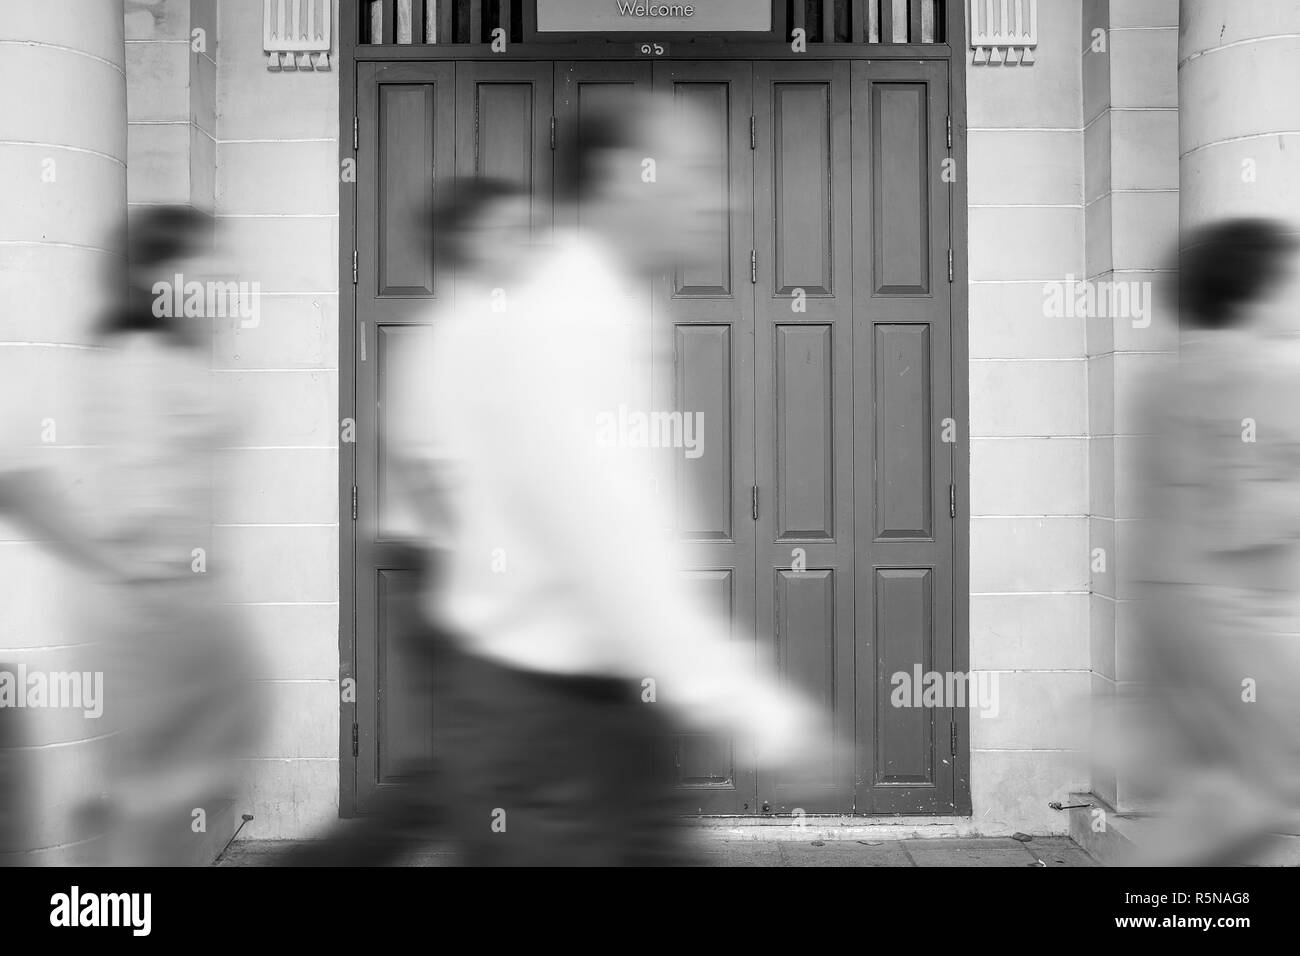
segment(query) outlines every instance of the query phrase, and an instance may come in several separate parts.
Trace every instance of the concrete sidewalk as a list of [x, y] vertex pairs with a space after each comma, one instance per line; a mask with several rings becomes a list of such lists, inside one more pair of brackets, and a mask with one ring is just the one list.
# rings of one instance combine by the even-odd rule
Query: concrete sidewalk
[[[1087, 867], [1099, 865], [1068, 836], [1035, 837], [1026, 843], [1006, 837], [976, 838], [799, 840], [787, 839], [732, 839], [707, 833], [699, 839], [701, 853], [707, 866], [840, 867]], [[247, 840], [233, 843], [216, 866], [272, 866], [277, 856], [294, 845], [288, 842]], [[440, 866], [449, 863], [449, 852], [436, 848], [413, 851], [402, 866]]]

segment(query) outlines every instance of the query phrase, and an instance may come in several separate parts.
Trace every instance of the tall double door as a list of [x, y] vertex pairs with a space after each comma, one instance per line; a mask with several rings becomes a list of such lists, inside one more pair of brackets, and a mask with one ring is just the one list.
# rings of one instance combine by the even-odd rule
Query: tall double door
[[676, 532], [690, 558], [682, 573], [732, 620], [738, 667], [762, 658], [823, 708], [829, 739], [824, 762], [793, 780], [765, 771], [729, 739], [689, 733], [666, 744], [665, 771], [693, 808], [705, 814], [953, 812], [958, 734], [952, 709], [893, 706], [898, 674], [951, 670], [953, 663], [953, 424], [949, 198], [943, 170], [949, 147], [946, 64], [933, 62], [645, 61], [362, 63], [358, 71], [356, 351], [353, 364], [356, 419], [353, 574], [355, 705], [355, 804], [361, 811], [429, 747], [428, 701], [413, 661], [400, 640], [412, 583], [386, 461], [384, 419], [400, 393], [391, 384], [435, 305], [454, 298], [454, 279], [442, 280], [437, 248], [411, 240], [410, 215], [458, 176], [491, 176], [515, 181], [533, 195], [533, 229], [542, 237], [558, 226], [581, 226], [582, 210], [555, 211], [550, 201], [555, 167], [567, 161], [563, 130], [629, 90], [662, 91], [711, 118], [709, 147], [722, 160], [715, 187], [727, 201], [709, 253], [681, 263], [634, 296], [656, 349], [673, 357], [647, 386], [652, 409], [699, 413], [705, 426], [704, 454], [679, 458], [668, 481]]

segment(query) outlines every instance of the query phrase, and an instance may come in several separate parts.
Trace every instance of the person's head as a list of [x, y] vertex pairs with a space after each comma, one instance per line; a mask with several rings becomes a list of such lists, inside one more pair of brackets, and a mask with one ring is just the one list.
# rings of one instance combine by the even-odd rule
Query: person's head
[[[1296, 237], [1280, 221], [1258, 218], [1234, 218], [1211, 223], [1195, 231], [1185, 242], [1179, 256], [1178, 279], [1181, 321], [1185, 328], [1213, 330], [1274, 324], [1268, 305], [1295, 274]], [[1291, 326], [1300, 326], [1300, 316], [1291, 315]]]
[[729, 203], [725, 162], [725, 129], [715, 129], [701, 112], [683, 99], [621, 92], [585, 111], [558, 155], [566, 158], [556, 166], [556, 202], [578, 206], [582, 230], [593, 232], [631, 266], [655, 271], [705, 253], [719, 242]]
[[127, 285], [125, 300], [107, 316], [103, 330], [108, 334], [143, 332], [164, 335], [180, 343], [197, 344], [203, 341], [196, 318], [174, 313], [172, 308], [157, 308], [160, 295], [174, 301], [172, 290], [179, 275], [182, 283], [203, 278], [211, 269], [214, 250], [214, 222], [210, 216], [188, 205], [144, 206], [125, 222], [123, 247], [126, 255]]
[[483, 177], [464, 177], [450, 180], [428, 209], [421, 213], [421, 228], [428, 230], [440, 268], [463, 275], [472, 274], [488, 281], [504, 281], [505, 274], [520, 267], [531, 240], [531, 202], [529, 194], [508, 180]]

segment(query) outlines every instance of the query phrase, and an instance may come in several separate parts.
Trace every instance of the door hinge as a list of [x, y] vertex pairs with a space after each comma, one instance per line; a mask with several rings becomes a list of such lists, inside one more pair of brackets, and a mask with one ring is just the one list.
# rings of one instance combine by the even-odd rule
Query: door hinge
[[957, 725], [954, 723], [950, 723], [950, 750], [951, 754], [956, 755], [958, 752], [958, 738]]
[[351, 489], [351, 515], [353, 520], [358, 520], [358, 487], [354, 484]]
[[947, 147], [950, 151], [953, 145], [952, 134], [952, 121], [951, 116], [947, 116]]
[[756, 120], [755, 116], [751, 115], [750, 120], [750, 136], [751, 150], [756, 149]]
[[354, 115], [353, 134], [353, 146], [355, 152], [359, 147], [359, 118]]
[[947, 252], [948, 270], [948, 281], [952, 283], [954, 278], [953, 265], [953, 251], [950, 247]]
[[756, 485], [751, 488], [751, 510], [752, 520], [757, 521], [759, 517], [759, 504], [758, 489]]
[[756, 284], [757, 280], [757, 274], [756, 251], [751, 249], [751, 284]]
[[951, 484], [949, 486], [949, 509], [951, 518], [956, 518], [956, 502], [955, 485]]
[[355, 757], [359, 755], [359, 725], [354, 722], [352, 726], [352, 755]]
[[358, 282], [358, 255], [357, 250], [354, 246], [352, 261], [352, 282], [355, 286]]
[[553, 115], [550, 119], [550, 149], [555, 151], [557, 140], [557, 118]]

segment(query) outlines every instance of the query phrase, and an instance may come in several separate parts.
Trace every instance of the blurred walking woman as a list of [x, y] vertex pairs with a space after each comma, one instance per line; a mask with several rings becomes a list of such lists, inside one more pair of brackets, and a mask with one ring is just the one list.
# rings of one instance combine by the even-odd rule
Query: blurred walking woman
[[243, 630], [221, 593], [221, 569], [230, 563], [214, 546], [211, 532], [214, 495], [227, 484], [216, 480], [218, 450], [233, 443], [238, 421], [214, 395], [210, 363], [212, 323], [205, 316], [173, 316], [174, 283], [200, 280], [211, 271], [212, 220], [188, 207], [150, 207], [130, 223], [127, 238], [129, 286], [125, 300], [105, 322], [103, 360], [93, 399], [103, 457], [97, 476], [96, 532], [119, 569], [119, 586], [104, 589], [111, 609], [98, 620], [112, 664], [106, 677], [107, 712], [117, 730], [109, 770], [110, 861], [120, 864], [167, 864], [198, 862], [196, 844], [203, 836], [195, 821], [215, 814], [222, 800], [232, 797], [234, 757], [251, 741], [254, 721], [247, 684], [249, 653]]
[[1144, 658], [1157, 703], [1153, 714], [1159, 730], [1142, 763], [1169, 790], [1167, 828], [1152, 862], [1240, 864], [1257, 858], [1273, 833], [1290, 826], [1300, 805], [1300, 529], [1300, 322], [1294, 238], [1281, 223], [1243, 218], [1214, 224], [1191, 236], [1180, 257], [1179, 282], [1182, 335], [1178, 366], [1152, 390], [1142, 445], [1145, 531], [1138, 579], [1146, 596]]

